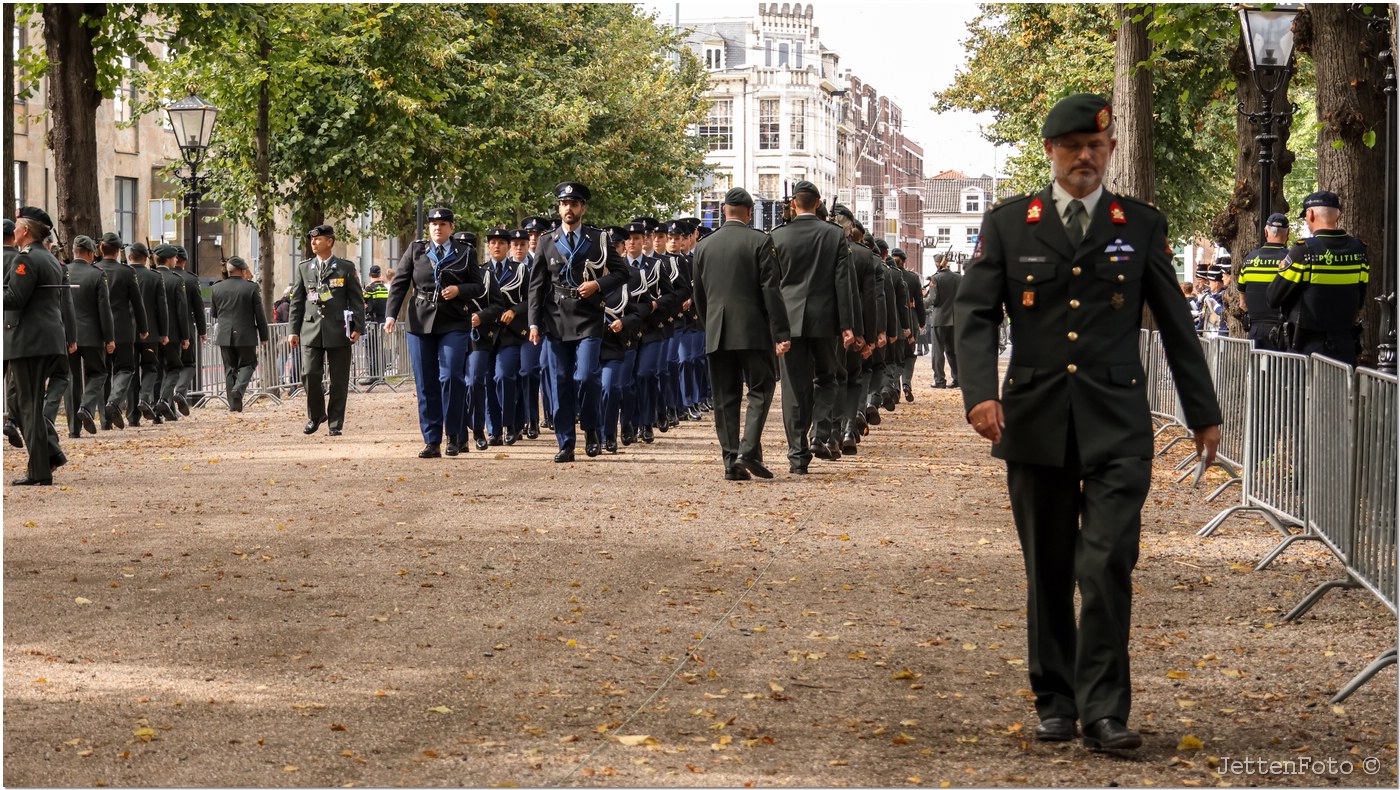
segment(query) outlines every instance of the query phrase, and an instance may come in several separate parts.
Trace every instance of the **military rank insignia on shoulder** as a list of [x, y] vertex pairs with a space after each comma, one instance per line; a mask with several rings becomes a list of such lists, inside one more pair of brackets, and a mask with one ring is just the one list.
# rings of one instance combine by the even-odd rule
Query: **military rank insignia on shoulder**
[[1033, 198], [1035, 196], [1030, 193], [1025, 193], [1008, 196], [998, 201], [991, 206], [990, 211], [995, 211], [1015, 203]]
[[1127, 195], [1115, 195], [1116, 199], [1127, 204], [1133, 204], [1151, 211], [1155, 213], [1161, 213], [1159, 209], [1152, 203]]

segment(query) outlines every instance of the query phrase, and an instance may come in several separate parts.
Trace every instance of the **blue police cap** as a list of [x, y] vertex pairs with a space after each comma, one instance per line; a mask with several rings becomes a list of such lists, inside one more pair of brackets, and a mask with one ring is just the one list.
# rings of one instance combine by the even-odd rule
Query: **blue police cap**
[[545, 218], [532, 215], [524, 219], [522, 223], [522, 229], [529, 233], [540, 233], [546, 230], [548, 222]]
[[509, 230], [503, 227], [497, 227], [488, 231], [486, 238], [488, 241], [494, 239], [508, 240], [511, 238]]
[[529, 231], [524, 228], [517, 228], [509, 231], [509, 239], [512, 241], [528, 241], [529, 237]]
[[576, 200], [585, 203], [589, 202], [591, 195], [590, 190], [582, 183], [570, 181], [566, 181], [557, 185], [555, 189], [555, 196], [558, 201], [569, 200]]
[[451, 209], [443, 207], [438, 207], [432, 209], [427, 216], [427, 221], [443, 221], [451, 223], [455, 221], [455, 216]]

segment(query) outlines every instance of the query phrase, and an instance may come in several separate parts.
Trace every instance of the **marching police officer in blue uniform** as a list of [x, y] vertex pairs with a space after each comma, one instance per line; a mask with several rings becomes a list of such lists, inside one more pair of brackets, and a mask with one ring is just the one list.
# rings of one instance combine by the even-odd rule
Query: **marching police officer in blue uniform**
[[400, 259], [390, 289], [384, 332], [393, 333], [401, 307], [412, 294], [408, 306], [408, 348], [415, 376], [421, 433], [425, 443], [419, 458], [437, 458], [442, 456], [441, 444], [446, 435], [449, 455], [455, 455], [464, 448], [467, 401], [466, 369], [471, 327], [471, 300], [482, 296], [486, 291], [477, 268], [475, 245], [452, 240], [455, 216], [449, 208], [432, 208], [428, 215], [428, 239], [414, 241]]
[[600, 348], [604, 331], [603, 292], [624, 286], [628, 280], [626, 266], [599, 229], [582, 223], [591, 194], [584, 184], [569, 181], [560, 183], [555, 190], [562, 225], [539, 239], [536, 253], [537, 259], [531, 274], [528, 306], [531, 343], [547, 343], [544, 350], [554, 385], [554, 424], [559, 450], [554, 459], [557, 464], [575, 460], [576, 420], [585, 430], [587, 456], [596, 457], [602, 449], [595, 441], [598, 417]]

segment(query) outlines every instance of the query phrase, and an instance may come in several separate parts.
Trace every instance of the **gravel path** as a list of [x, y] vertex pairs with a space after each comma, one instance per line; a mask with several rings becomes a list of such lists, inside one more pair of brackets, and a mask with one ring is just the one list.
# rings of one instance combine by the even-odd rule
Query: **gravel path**
[[[1334, 592], [1296, 625], [1279, 618], [1317, 583], [1339, 576], [1337, 562], [1307, 543], [1292, 549], [1269, 571], [1250, 571], [1277, 537], [1260, 521], [1238, 516], [1205, 541], [1193, 534], [1218, 509], [1159, 463], [1145, 518], [1134, 633], [1134, 717], [1148, 742], [1128, 758], [1090, 754], [1078, 744], [1040, 745], [1028, 737], [1036, 721], [1025, 675], [1024, 576], [1000, 465], [962, 421], [958, 391], [933, 390], [922, 358], [914, 404], [901, 404], [849, 459], [813, 462], [813, 475], [739, 484], [722, 481], [712, 423], [688, 424], [616, 456], [556, 467], [547, 438], [451, 459], [420, 461], [412, 393], [353, 395], [345, 437], [301, 436], [301, 403], [257, 404], [241, 415], [209, 408], [173, 426], [145, 427], [64, 443], [70, 461], [53, 488], [4, 490], [4, 782], [9, 785], [323, 786], [552, 785], [1311, 785], [1396, 786], [1396, 670], [1388, 669], [1338, 708], [1328, 697], [1396, 639], [1396, 617], [1364, 592]], [[1245, 760], [1289, 761], [1298, 773], [1261, 775], [1245, 775]], [[769, 458], [781, 460], [783, 445], [776, 405], [768, 436]], [[23, 452], [4, 452], [5, 478], [22, 475]]]

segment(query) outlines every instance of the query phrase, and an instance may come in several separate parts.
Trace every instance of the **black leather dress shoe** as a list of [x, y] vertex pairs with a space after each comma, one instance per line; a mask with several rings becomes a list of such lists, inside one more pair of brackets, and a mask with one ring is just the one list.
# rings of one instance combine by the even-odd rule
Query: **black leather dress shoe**
[[629, 446], [637, 441], [637, 433], [635, 429], [624, 429], [621, 433], [621, 437], [620, 437], [622, 446]]
[[898, 393], [892, 390], [885, 393], [882, 400], [882, 407], [885, 411], [894, 412], [898, 403]]
[[590, 438], [585, 444], [585, 454], [590, 458], [599, 456], [601, 450], [600, 446], [594, 439]]
[[461, 447], [454, 442], [448, 440], [444, 455], [450, 457], [454, 457], [459, 455], [461, 451]]
[[504, 441], [501, 436], [492, 436], [489, 440], [489, 446], [504, 446]]
[[931, 388], [938, 389], [947, 389], [947, 383], [934, 383]]
[[4, 423], [3, 433], [12, 447], [22, 448], [23, 444], [22, 435], [17, 424], [7, 418]]
[[614, 454], [618, 453], [618, 444], [616, 440], [608, 440], [604, 442], [603, 449], [610, 454]]
[[190, 416], [191, 412], [188, 400], [183, 396], [177, 394], [174, 397], [174, 404], [182, 416]]
[[692, 406], [686, 411], [687, 417], [690, 421], [701, 421], [702, 417], [698, 407]]
[[105, 422], [115, 426], [120, 430], [124, 430], [125, 423], [120, 406], [114, 403], [109, 403], [104, 408], [104, 412]]
[[646, 426], [641, 429], [640, 436], [641, 441], [646, 444], [652, 444], [656, 440], [652, 426]]
[[304, 427], [303, 432], [308, 435], [315, 433], [318, 429], [321, 423], [321, 420], [308, 420]]
[[880, 425], [882, 418], [878, 410], [878, 406], [867, 406], [865, 413], [868, 424], [872, 426]]
[[809, 474], [807, 466], [803, 465], [790, 465], [790, 474], [799, 475], [805, 475]]
[[65, 465], [68, 461], [65, 454], [60, 451], [57, 455], [52, 455], [50, 459], [50, 467], [51, 471], [55, 470]]
[[840, 446], [841, 452], [846, 455], [854, 455], [858, 453], [857, 438], [853, 432], [847, 432], [842, 438]]
[[512, 446], [518, 442], [522, 435], [520, 431], [514, 430], [506, 431], [504, 438], [504, 445], [508, 446]]
[[90, 434], [97, 434], [97, 426], [91, 413], [86, 408], [80, 408], [77, 413], [77, 418], [80, 426]]
[[1089, 749], [1098, 750], [1136, 749], [1142, 745], [1142, 738], [1139, 733], [1129, 728], [1122, 722], [1114, 718], [1104, 717], [1085, 726], [1083, 737], [1084, 745]]
[[775, 474], [759, 461], [741, 457], [734, 462], [734, 468], [747, 472], [754, 476], [764, 479], [772, 479]]
[[11, 485], [16, 486], [52, 486], [52, 479], [42, 480], [34, 479], [27, 476], [26, 477], [15, 479], [11, 481]]
[[829, 446], [824, 442], [817, 442], [815, 441], [811, 443], [811, 452], [813, 457], [825, 460], [833, 460]]
[[546, 416], [543, 420], [543, 426], [545, 430], [554, 430], [552, 418]]
[[829, 439], [827, 445], [831, 456], [831, 460], [839, 460], [843, 455], [839, 440], [833, 437], [832, 439]]
[[537, 424], [532, 423], [528, 427], [525, 433], [526, 437], [533, 440], [538, 438], [540, 434], [539, 428]]
[[1037, 741], [1048, 742], [1063, 742], [1073, 740], [1078, 735], [1075, 719], [1065, 716], [1056, 716], [1043, 719], [1034, 729], [1034, 736]]
[[341, 436], [344, 430], [340, 428], [330, 428], [328, 431], [329, 436], [335, 437], [336, 436]]
[[573, 450], [567, 449], [565, 450], [561, 450], [555, 455], [553, 459], [555, 463], [569, 463], [575, 461], [575, 455]]
[[138, 404], [137, 409], [142, 416], [149, 420], [155, 420], [157, 417], [156, 411], [149, 402], [141, 401]]
[[478, 451], [484, 451], [488, 449], [490, 445], [484, 435], [477, 435], [475, 441], [475, 446]]
[[910, 387], [906, 386], [903, 390], [904, 397], [907, 402], [914, 402], [914, 397], [912, 391]]
[[[438, 444], [426, 444], [424, 448], [419, 452], [418, 457], [424, 459], [441, 457], [442, 454]], [[448, 455], [454, 455], [455, 444], [449, 443], [448, 450]]]
[[736, 481], [742, 481], [751, 480], [752, 476], [745, 469], [739, 468], [737, 465], [726, 470], [724, 476], [725, 480]]

